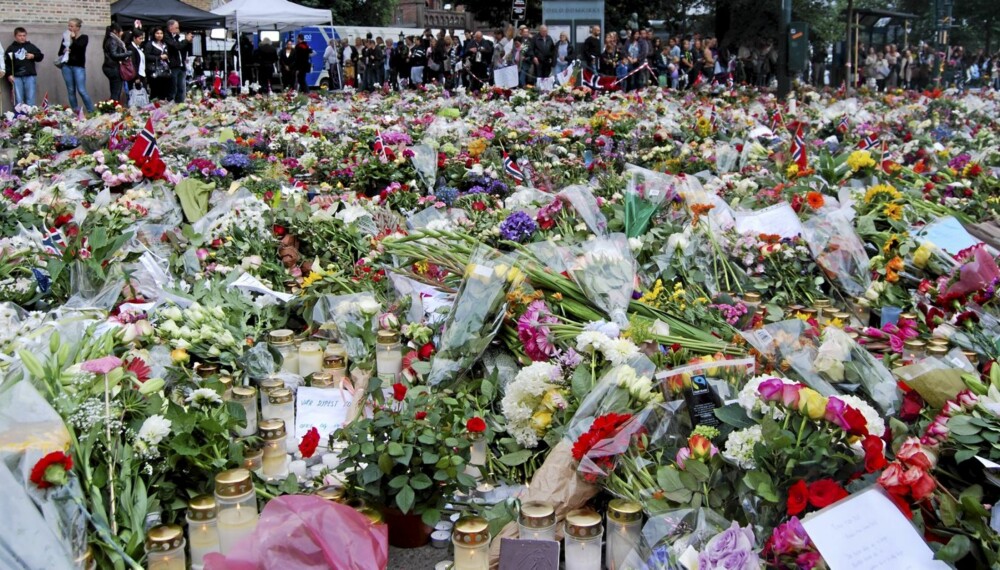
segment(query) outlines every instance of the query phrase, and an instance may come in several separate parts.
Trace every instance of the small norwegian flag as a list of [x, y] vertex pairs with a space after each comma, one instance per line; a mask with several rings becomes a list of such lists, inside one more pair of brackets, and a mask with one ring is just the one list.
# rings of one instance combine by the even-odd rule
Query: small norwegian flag
[[151, 118], [147, 120], [146, 125], [136, 138], [128, 157], [137, 162], [144, 159], [159, 158], [160, 154], [154, 132]]
[[518, 182], [524, 182], [525, 176], [514, 160], [509, 155], [505, 150], [503, 157], [503, 163], [504, 171]]
[[109, 148], [118, 144], [119, 140], [118, 136], [120, 135], [123, 128], [123, 123], [120, 121], [113, 123], [109, 138]]
[[377, 131], [376, 137], [374, 141], [373, 148], [373, 152], [377, 155], [383, 158], [387, 159], [387, 157], [384, 140], [380, 132], [381, 131]]
[[734, 85], [734, 78], [732, 73], [728, 73], [730, 74], [727, 74], [726, 85], [727, 83], [727, 89], [733, 89]]
[[841, 133], [847, 133], [849, 130], [849, 123], [847, 115], [844, 115], [838, 124], [836, 130]]
[[717, 126], [718, 116], [714, 104], [711, 108], [710, 116], [709, 120], [710, 124], [713, 128]]
[[56, 255], [60, 254], [62, 249], [66, 248], [66, 243], [64, 237], [58, 229], [52, 228], [43, 236], [42, 245], [45, 252], [52, 255]]
[[860, 150], [867, 150], [874, 147], [878, 144], [879, 140], [878, 136], [874, 134], [869, 134], [863, 139], [858, 143], [857, 148]]
[[780, 110], [775, 110], [771, 117], [770, 128], [772, 132], [777, 132], [778, 127], [783, 124], [783, 118], [781, 114]]
[[806, 148], [802, 130], [802, 126], [800, 123], [796, 129], [792, 140], [790, 152], [792, 160], [797, 164], [800, 170], [806, 170], [808, 162]]
[[43, 97], [41, 107], [42, 111], [46, 111], [48, 110], [50, 105], [49, 100], [49, 96], [48, 92], [46, 92]]

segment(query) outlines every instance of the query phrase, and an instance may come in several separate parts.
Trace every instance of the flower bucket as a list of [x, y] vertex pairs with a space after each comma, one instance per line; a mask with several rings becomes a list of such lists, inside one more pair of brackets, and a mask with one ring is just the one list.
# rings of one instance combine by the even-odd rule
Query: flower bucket
[[428, 545], [433, 528], [423, 523], [420, 515], [411, 513], [403, 513], [395, 508], [386, 508], [382, 511], [388, 528], [389, 540], [390, 545], [399, 548], [417, 548]]

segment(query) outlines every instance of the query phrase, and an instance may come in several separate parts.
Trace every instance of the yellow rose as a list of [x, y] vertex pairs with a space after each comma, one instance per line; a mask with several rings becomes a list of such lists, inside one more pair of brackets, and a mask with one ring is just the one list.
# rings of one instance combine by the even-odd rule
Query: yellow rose
[[545, 393], [541, 404], [548, 410], [553, 411], [565, 405], [565, 401], [557, 389], [551, 389]]
[[921, 269], [925, 268], [929, 260], [932, 250], [929, 242], [925, 242], [914, 252], [913, 261], [915, 266]]
[[530, 421], [530, 426], [539, 435], [544, 434], [551, 424], [552, 420], [552, 412], [545, 410], [535, 412]]
[[818, 420], [824, 417], [827, 404], [827, 398], [810, 388], [803, 388], [799, 394], [798, 411], [813, 420]]
[[184, 364], [190, 361], [190, 357], [186, 349], [180, 348], [171, 351], [170, 356], [173, 363], [178, 364]]

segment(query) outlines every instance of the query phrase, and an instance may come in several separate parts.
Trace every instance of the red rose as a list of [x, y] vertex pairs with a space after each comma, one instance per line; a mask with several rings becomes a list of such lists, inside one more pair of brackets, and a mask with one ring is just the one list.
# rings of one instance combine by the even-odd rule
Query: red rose
[[59, 216], [55, 219], [54, 224], [56, 228], [60, 228], [73, 219], [73, 214], [66, 213]]
[[869, 435], [861, 442], [865, 453], [865, 468], [868, 473], [872, 473], [884, 469], [888, 463], [885, 458], [883, 449], [884, 445], [882, 440], [878, 436]]
[[435, 350], [433, 343], [429, 342], [419, 348], [418, 357], [422, 360], [427, 360], [431, 357]]
[[56, 451], [48, 454], [36, 463], [32, 469], [30, 476], [31, 482], [42, 489], [64, 484], [68, 482], [67, 473], [72, 470], [73, 466], [72, 457], [60, 451]]
[[282, 237], [287, 234], [287, 229], [281, 225], [275, 224], [272, 226], [272, 230], [275, 235], [279, 237]]
[[867, 421], [861, 412], [855, 408], [848, 406], [847, 410], [844, 413], [844, 418], [849, 426], [847, 431], [851, 435], [868, 435], [867, 425]]
[[912, 390], [904, 394], [901, 410], [899, 415], [899, 419], [907, 423], [911, 423], [919, 419], [921, 411], [923, 410], [924, 402], [920, 395], [915, 391]]
[[393, 394], [393, 398], [397, 401], [402, 402], [407, 392], [407, 387], [401, 383], [398, 382], [392, 385]]
[[831, 479], [821, 479], [810, 484], [808, 489], [809, 497], [809, 503], [816, 508], [823, 508], [839, 500], [848, 496], [850, 494], [838, 483]]
[[313, 456], [318, 446], [320, 440], [320, 436], [317, 428], [313, 426], [303, 437], [298, 447], [303, 458], [309, 458]]
[[466, 426], [467, 430], [472, 433], [480, 433], [486, 430], [486, 424], [484, 420], [478, 416], [468, 419]]
[[937, 460], [937, 453], [931, 448], [926, 447], [920, 443], [919, 438], [911, 437], [905, 440], [896, 454], [896, 458], [902, 463], [910, 467], [918, 467], [925, 470], [929, 470], [936, 466]]
[[936, 486], [935, 480], [927, 474], [927, 472], [918, 467], [909, 467], [902, 476], [902, 483], [909, 486], [910, 492], [913, 500], [920, 501], [926, 498], [932, 493]]
[[415, 419], [417, 420], [421, 420], [425, 419], [427, 415], [427, 411], [419, 411], [415, 413]]
[[790, 516], [795, 516], [803, 512], [807, 505], [807, 497], [808, 493], [806, 484], [803, 480], [799, 480], [789, 488], [787, 503], [787, 514]]
[[485, 203], [481, 201], [475, 201], [472, 205], [473, 210], [481, 212], [486, 210], [487, 207]]
[[154, 179], [156, 176], [156, 164], [152, 161], [146, 161], [141, 167], [141, 171], [144, 177], [148, 179]]

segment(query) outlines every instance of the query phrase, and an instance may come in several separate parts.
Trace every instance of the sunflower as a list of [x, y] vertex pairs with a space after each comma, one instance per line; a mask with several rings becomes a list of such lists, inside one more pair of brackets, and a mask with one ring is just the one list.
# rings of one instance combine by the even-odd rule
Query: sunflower
[[864, 198], [864, 203], [869, 204], [880, 198], [888, 198], [888, 201], [894, 201], [902, 198], [902, 194], [891, 185], [881, 184], [870, 187], [866, 192]]
[[901, 205], [893, 203], [889, 203], [885, 205], [883, 211], [884, 215], [893, 220], [901, 220], [903, 210]]

